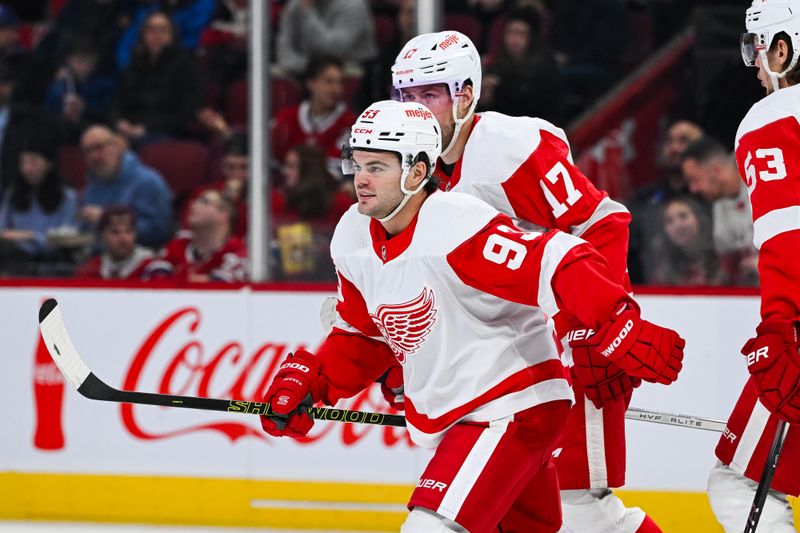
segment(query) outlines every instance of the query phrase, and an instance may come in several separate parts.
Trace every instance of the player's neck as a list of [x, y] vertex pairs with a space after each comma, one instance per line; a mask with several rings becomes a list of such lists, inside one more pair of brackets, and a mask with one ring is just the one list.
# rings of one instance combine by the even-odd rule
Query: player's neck
[[[453, 164], [461, 158], [463, 154], [465, 146], [469, 137], [475, 117], [473, 112], [470, 117], [464, 122], [459, 132], [458, 137], [453, 146], [448, 153], [439, 158], [446, 164]], [[443, 141], [443, 146], [447, 146], [451, 140]]]
[[418, 213], [423, 203], [429, 195], [426, 191], [422, 191], [413, 195], [402, 209], [393, 217], [389, 221], [381, 223], [389, 236], [392, 237], [402, 233], [412, 222]]

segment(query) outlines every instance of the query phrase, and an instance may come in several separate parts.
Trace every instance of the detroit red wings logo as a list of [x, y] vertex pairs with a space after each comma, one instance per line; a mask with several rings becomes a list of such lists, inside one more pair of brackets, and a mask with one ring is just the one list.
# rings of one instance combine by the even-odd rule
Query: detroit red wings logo
[[374, 314], [370, 315], [373, 320], [392, 350], [399, 363], [404, 364], [407, 356], [415, 352], [422, 344], [434, 324], [436, 314], [434, 292], [430, 289], [424, 287], [422, 293], [410, 301], [398, 304], [388, 304], [379, 306]]

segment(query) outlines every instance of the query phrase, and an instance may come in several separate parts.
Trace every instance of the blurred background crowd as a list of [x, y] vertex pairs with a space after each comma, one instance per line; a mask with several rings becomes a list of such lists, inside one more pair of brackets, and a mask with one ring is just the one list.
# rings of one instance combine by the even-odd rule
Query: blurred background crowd
[[[233, 283], [247, 281], [248, 83], [248, 2], [244, 0], [24, 0], [0, 2], [0, 277], [57, 277]], [[583, 172], [631, 209], [630, 273], [633, 283], [684, 286], [757, 286], [758, 277], [748, 200], [731, 153], [736, 125], [762, 93], [754, 74], [738, 58], [738, 33], [742, 31], [746, 2], [661, 0], [445, 0], [443, 27], [468, 34], [484, 55], [484, 76], [479, 110], [542, 117], [567, 130]], [[269, 164], [272, 169], [269, 258], [273, 280], [335, 281], [328, 247], [335, 223], [354, 201], [353, 186], [339, 171], [339, 152], [357, 113], [372, 101], [391, 97], [391, 66], [398, 51], [414, 33], [414, 0], [271, 0], [271, 23]], [[649, 133], [624, 111], [646, 101]], [[616, 107], [624, 110], [592, 137], [587, 131]], [[669, 86], [670, 98], [660, 97]]]

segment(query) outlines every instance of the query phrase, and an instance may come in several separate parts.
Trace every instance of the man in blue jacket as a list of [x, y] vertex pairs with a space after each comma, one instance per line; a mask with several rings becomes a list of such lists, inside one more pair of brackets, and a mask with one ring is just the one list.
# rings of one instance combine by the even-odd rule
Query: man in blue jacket
[[172, 194], [161, 175], [151, 168], [144, 165], [134, 153], [128, 149], [124, 141], [107, 127], [100, 125], [96, 125], [88, 128], [81, 137], [81, 146], [87, 166], [87, 185], [83, 194], [83, 205], [79, 213], [80, 218], [89, 227], [96, 225], [102, 215], [103, 207], [110, 204], [127, 204], [136, 212], [138, 241], [143, 246], [158, 247], [168, 240], [171, 234], [173, 224], [172, 207]]

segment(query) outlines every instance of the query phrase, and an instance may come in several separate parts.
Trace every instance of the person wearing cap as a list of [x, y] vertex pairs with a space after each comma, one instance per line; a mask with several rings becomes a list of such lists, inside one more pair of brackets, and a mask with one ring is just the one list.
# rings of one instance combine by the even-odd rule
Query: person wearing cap
[[65, 227], [76, 231], [77, 198], [75, 192], [64, 185], [56, 166], [55, 144], [51, 139], [35, 138], [27, 140], [18, 158], [18, 170], [10, 187], [0, 204], [0, 240], [7, 259], [15, 254], [18, 259], [51, 259], [58, 255], [58, 250], [47, 242], [48, 233], [57, 229], [63, 231]]
[[[412, 442], [435, 450], [411, 497], [401, 533], [495, 532], [506, 516], [525, 512], [531, 524], [526, 533], [555, 533], [561, 526], [560, 498], [553, 457], [574, 399], [548, 317], [568, 309], [597, 331], [596, 345], [621, 365], [646, 379], [668, 382], [678, 377], [684, 342], [675, 332], [641, 319], [638, 306], [621, 284], [612, 281], [607, 262], [586, 242], [563, 231], [527, 232], [482, 200], [463, 193], [440, 193], [433, 171], [442, 146], [440, 128], [431, 111], [422, 104], [384, 101], [372, 104], [356, 121], [342, 155], [343, 174], [353, 176], [358, 201], [339, 221], [330, 246], [340, 285], [335, 324], [315, 355], [301, 348], [281, 364], [264, 398], [276, 416], [261, 416], [262, 428], [272, 436], [304, 437], [314, 424], [307, 409], [318, 401], [330, 406], [365, 389], [396, 363], [402, 367], [407, 425]], [[573, 350], [596, 349], [581, 342]], [[632, 368], [646, 360], [649, 370]]]

